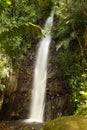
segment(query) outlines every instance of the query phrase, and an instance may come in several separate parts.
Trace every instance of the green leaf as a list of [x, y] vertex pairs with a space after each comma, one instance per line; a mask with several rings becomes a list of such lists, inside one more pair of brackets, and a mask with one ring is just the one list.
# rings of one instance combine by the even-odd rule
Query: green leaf
[[3, 42], [10, 39], [15, 37], [18, 36], [25, 34], [30, 34], [30, 36], [37, 36], [35, 37], [41, 36], [42, 32], [41, 28], [38, 26], [31, 23], [26, 23], [18, 25], [14, 26], [12, 29], [9, 29], [1, 33], [0, 34], [0, 42]]
[[0, 90], [3, 91], [5, 87], [5, 85], [0, 84]]
[[82, 95], [87, 97], [87, 92], [83, 91], [80, 91], [80, 95], [81, 93]]
[[11, 5], [11, 1], [10, 0], [6, 0], [6, 3], [9, 5]]

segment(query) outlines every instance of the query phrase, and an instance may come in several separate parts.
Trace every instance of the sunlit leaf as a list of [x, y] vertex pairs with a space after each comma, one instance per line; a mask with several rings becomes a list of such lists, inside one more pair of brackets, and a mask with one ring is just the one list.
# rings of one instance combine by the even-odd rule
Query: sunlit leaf
[[83, 91], [80, 91], [80, 95], [81, 94], [87, 97], [87, 92]]
[[11, 1], [10, 0], [6, 0], [6, 3], [9, 5], [11, 5]]

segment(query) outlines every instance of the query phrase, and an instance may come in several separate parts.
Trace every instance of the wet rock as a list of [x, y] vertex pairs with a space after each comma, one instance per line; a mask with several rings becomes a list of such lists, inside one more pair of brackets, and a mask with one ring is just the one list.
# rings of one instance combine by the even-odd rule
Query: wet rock
[[17, 113], [13, 112], [11, 115], [11, 120], [19, 120], [20, 119], [20, 115]]
[[[44, 120], [47, 121], [48, 121], [55, 118], [59, 116], [66, 115], [70, 114], [69, 113], [70, 105], [70, 97], [71, 93], [68, 85], [64, 77], [62, 69], [61, 62], [57, 60], [55, 60], [55, 57], [58, 55], [56, 50], [55, 43], [51, 44], [50, 52], [48, 61], [48, 68], [47, 85], [46, 90], [45, 105], [45, 109]], [[35, 63], [36, 57], [36, 45], [34, 44], [31, 49], [29, 49], [25, 55], [24, 59], [21, 65], [20, 72], [19, 70], [18, 83], [17, 89], [16, 91], [14, 100], [11, 113], [18, 113], [16, 114], [10, 115], [12, 120], [16, 120], [20, 118], [20, 119], [24, 119], [28, 118], [30, 105], [31, 93], [33, 79], [33, 75]]]
[[35, 130], [35, 128], [33, 127], [30, 129]]
[[51, 42], [52, 47], [51, 45], [51, 49], [49, 57], [48, 75], [47, 83], [46, 94], [45, 105], [46, 103], [45, 108], [45, 120], [48, 121], [55, 118], [59, 116], [66, 115], [68, 115], [69, 114], [70, 100], [71, 91], [68, 84], [65, 79], [63, 73], [62, 69], [61, 62], [57, 60], [56, 61], [54, 60], [57, 55], [58, 55], [56, 51], [55, 45], [53, 46]]

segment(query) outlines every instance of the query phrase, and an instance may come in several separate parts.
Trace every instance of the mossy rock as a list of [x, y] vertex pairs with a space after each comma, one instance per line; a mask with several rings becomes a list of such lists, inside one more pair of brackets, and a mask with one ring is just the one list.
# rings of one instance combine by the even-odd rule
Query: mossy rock
[[27, 127], [26, 127], [21, 130], [31, 130]]
[[56, 119], [45, 124], [45, 125], [42, 130], [87, 130], [87, 116], [82, 117], [84, 116], [69, 116], [67, 117], [60, 117]]

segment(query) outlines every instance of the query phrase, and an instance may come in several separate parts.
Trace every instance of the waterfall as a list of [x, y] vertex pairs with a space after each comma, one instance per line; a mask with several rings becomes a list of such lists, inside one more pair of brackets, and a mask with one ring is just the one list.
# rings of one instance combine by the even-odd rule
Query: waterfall
[[46, 32], [46, 36], [41, 39], [39, 43], [39, 47], [37, 55], [36, 63], [34, 73], [33, 87], [32, 90], [31, 104], [30, 111], [29, 122], [43, 122], [44, 120], [44, 115], [45, 99], [46, 84], [47, 76], [47, 66], [48, 56], [49, 48], [51, 40], [51, 30], [53, 23], [53, 13], [52, 11], [50, 15], [47, 19], [45, 23], [44, 29]]

